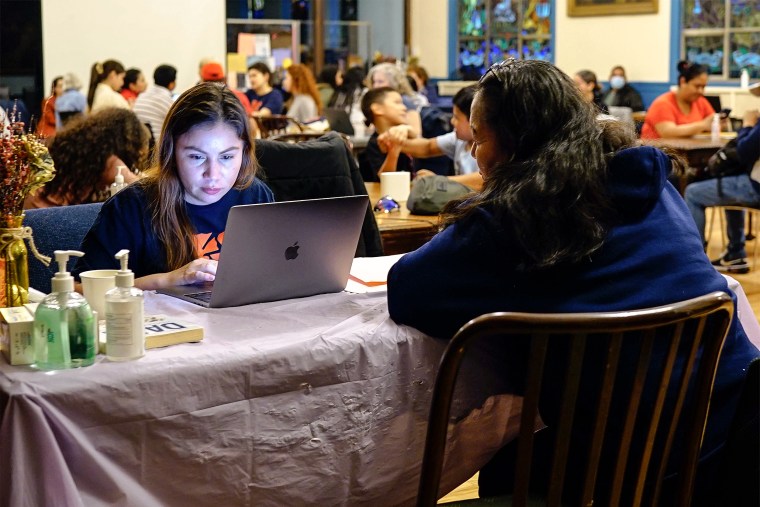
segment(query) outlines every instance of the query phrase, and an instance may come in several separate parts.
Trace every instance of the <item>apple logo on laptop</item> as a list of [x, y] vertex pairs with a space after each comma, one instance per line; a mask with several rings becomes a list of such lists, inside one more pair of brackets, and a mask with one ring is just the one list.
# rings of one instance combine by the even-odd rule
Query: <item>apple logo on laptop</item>
[[297, 258], [299, 254], [298, 253], [299, 245], [298, 247], [298, 242], [296, 241], [293, 246], [288, 247], [285, 251], [285, 259], [288, 260], [292, 260]]

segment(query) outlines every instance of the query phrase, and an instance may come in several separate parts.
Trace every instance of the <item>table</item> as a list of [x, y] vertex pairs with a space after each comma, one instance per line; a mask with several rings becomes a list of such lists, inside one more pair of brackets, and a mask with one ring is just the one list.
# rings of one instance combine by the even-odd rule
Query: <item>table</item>
[[[438, 232], [438, 216], [414, 215], [406, 207], [405, 203], [401, 203], [400, 211], [388, 213], [376, 212], [375, 216], [381, 236], [384, 254], [391, 255], [409, 252], [415, 250], [428, 241]], [[373, 206], [380, 197], [380, 184], [376, 182], [365, 182], [370, 201]]]
[[673, 149], [681, 153], [687, 158], [688, 162], [691, 167], [705, 167], [709, 157], [725, 145], [731, 137], [726, 136], [722, 136], [717, 140], [713, 141], [709, 135], [700, 135], [688, 138], [663, 138], [652, 140], [646, 140], [643, 142], [656, 146], [665, 146]]
[[[86, 507], [102, 505], [165, 506], [410, 505], [416, 493], [432, 384], [445, 343], [389, 320], [384, 293], [362, 294], [339, 293], [225, 309], [206, 309], [166, 296], [146, 291], [146, 314], [162, 313], [204, 325], [206, 336], [203, 342], [149, 350], [141, 360], [111, 363], [101, 355], [91, 367], [45, 373], [26, 367], [12, 367], [0, 359], [0, 505], [19, 506], [61, 505]], [[486, 397], [483, 367], [472, 367], [464, 373], [454, 409], [449, 459], [442, 487], [447, 491], [462, 483], [484, 464], [490, 455], [472, 454], [486, 446], [494, 450], [513, 437], [519, 422], [519, 398], [506, 395]], [[477, 385], [477, 393], [465, 388]]]
[[[663, 138], [652, 140], [644, 140], [644, 143], [658, 147], [668, 147], [678, 152], [686, 158], [689, 167], [696, 168], [702, 168], [706, 167], [708, 159], [729, 141], [730, 136], [722, 136], [716, 140], [712, 140], [710, 135], [700, 135], [687, 138]], [[686, 186], [692, 181], [691, 176], [688, 171], [680, 177], [678, 183], [679, 191], [683, 195]]]

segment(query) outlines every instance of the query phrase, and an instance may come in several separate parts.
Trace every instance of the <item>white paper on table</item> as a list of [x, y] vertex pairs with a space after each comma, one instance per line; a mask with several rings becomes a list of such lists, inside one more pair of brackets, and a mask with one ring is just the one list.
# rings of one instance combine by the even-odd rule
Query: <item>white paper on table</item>
[[389, 270], [398, 260], [403, 254], [375, 257], [364, 257], [354, 258], [345, 291], [355, 293], [361, 293], [385, 291], [387, 287], [387, 278]]
[[760, 350], [760, 325], [741, 285], [738, 281], [730, 276], [723, 274], [724, 278], [727, 280], [728, 286], [737, 296], [737, 315], [747, 336], [752, 343]]

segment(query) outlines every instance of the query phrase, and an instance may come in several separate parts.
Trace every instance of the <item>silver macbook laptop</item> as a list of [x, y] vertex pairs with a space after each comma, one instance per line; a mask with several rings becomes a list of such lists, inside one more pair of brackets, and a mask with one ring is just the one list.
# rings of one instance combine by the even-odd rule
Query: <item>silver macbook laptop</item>
[[368, 203], [367, 195], [236, 206], [232, 207], [228, 216], [216, 277], [213, 283], [172, 287], [157, 291], [203, 306], [217, 308], [272, 301], [342, 291], [346, 285]]

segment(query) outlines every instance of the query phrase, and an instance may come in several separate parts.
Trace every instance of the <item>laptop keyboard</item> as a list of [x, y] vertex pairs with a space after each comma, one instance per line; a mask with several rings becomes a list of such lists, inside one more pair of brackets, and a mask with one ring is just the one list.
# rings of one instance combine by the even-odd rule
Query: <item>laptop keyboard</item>
[[210, 301], [212, 292], [210, 291], [204, 291], [206, 292], [191, 293], [184, 295], [187, 297], [207, 303], [211, 302]]

